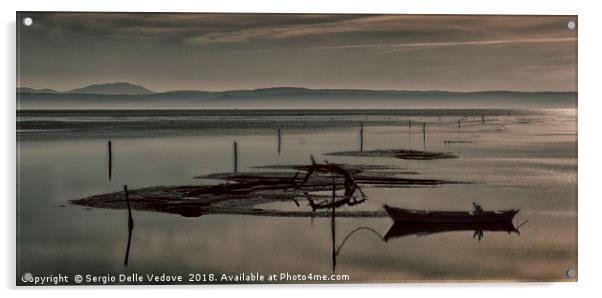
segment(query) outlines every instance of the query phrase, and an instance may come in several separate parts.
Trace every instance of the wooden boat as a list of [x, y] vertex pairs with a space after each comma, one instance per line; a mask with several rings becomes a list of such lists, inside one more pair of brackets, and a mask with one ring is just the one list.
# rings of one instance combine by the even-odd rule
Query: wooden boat
[[515, 209], [499, 211], [466, 212], [458, 211], [429, 211], [406, 209], [392, 207], [385, 204], [384, 208], [391, 218], [396, 222], [419, 223], [476, 223], [499, 222], [511, 222], [516, 214], [519, 212], [519, 209]]

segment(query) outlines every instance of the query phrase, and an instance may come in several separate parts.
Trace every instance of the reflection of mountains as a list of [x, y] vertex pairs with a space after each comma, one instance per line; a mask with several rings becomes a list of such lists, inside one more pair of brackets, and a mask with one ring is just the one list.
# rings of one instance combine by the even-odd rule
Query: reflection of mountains
[[394, 223], [385, 235], [383, 239], [385, 241], [395, 238], [399, 238], [413, 235], [420, 236], [426, 236], [434, 234], [450, 232], [474, 231], [474, 237], [480, 241], [483, 237], [484, 232], [496, 232], [519, 233], [518, 229], [509, 221], [505, 222], [477, 223]]

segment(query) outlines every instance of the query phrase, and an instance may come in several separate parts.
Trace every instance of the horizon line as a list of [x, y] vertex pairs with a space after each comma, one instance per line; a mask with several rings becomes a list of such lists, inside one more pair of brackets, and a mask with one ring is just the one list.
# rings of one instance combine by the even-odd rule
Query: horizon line
[[[579, 90], [520, 90], [498, 89], [478, 89], [460, 91], [456, 90], [434, 89], [373, 89], [351, 88], [316, 88], [293, 86], [279, 86], [263, 87], [244, 89], [233, 89], [211, 90], [189, 89], [176, 89], [164, 91], [156, 91], [146, 88], [148, 87], [127, 82], [110, 82], [108, 83], [98, 83], [63, 91], [47, 87], [40, 88], [36, 88], [25, 86], [17, 86], [16, 89], [23, 88], [28, 88], [38, 91], [48, 89], [59, 93], [68, 94], [73, 90], [86, 88], [95, 85], [104, 85], [124, 83], [143, 88], [151, 92], [146, 94], [138, 93], [140, 94], [105, 94], [93, 93], [96, 95], [140, 95], [163, 94], [173, 92], [207, 92], [214, 93], [240, 91], [253, 91], [273, 89], [294, 89], [317, 90], [328, 90], [332, 91], [341, 90], [364, 91], [391, 92], [438, 92], [461, 93], [499, 92], [532, 93], [577, 93]], [[91, 93], [70, 93], [71, 94], [93, 94]], [[53, 93], [45, 93], [49, 95]]]

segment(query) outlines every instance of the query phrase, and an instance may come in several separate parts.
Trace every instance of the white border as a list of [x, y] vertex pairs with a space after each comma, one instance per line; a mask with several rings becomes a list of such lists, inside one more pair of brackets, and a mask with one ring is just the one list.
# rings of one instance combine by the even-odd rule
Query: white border
[[[135, 294], [130, 289], [136, 289], [151, 297], [162, 297], [167, 294], [166, 290], [177, 290], [176, 295], [200, 297], [208, 295], [225, 294], [215, 292], [227, 290], [228, 294], [261, 297], [271, 296], [304, 297], [317, 294], [359, 297], [382, 295], [393, 295], [439, 297], [464, 297], [468, 294], [485, 295], [489, 297], [576, 297], [597, 295], [601, 294], [600, 267], [601, 241], [597, 211], [602, 210], [600, 192], [596, 187], [600, 164], [600, 133], [599, 114], [602, 109], [600, 87], [602, 65], [600, 61], [600, 33], [602, 14], [594, 1], [487, 0], [417, 0], [409, 1], [377, 0], [366, 1], [338, 0], [331, 1], [273, 0], [246, 1], [242, 0], [198, 1], [133, 1], [116, 0], [90, 1], [63, 1], [24, 0], [20, 1], [2, 1], [2, 56], [2, 107], [3, 115], [1, 132], [3, 141], [1, 163], [4, 167], [0, 181], [4, 196], [0, 197], [4, 204], [2, 211], [3, 233], [1, 249], [3, 258], [0, 280], [3, 289], [10, 290], [9, 295], [43, 295], [64, 297], [69, 296], [79, 297], [83, 294], [93, 297], [103, 297], [108, 294]], [[23, 11], [157, 11], [180, 12], [246, 12], [385, 13], [452, 14], [548, 14], [579, 15], [579, 158], [579, 283], [512, 283], [490, 284], [396, 284], [382, 285], [364, 284], [360, 285], [264, 286], [145, 287], [109, 287], [110, 293], [98, 291], [98, 287], [79, 288], [31, 290], [15, 289], [15, 92], [15, 14], [16, 10]]]

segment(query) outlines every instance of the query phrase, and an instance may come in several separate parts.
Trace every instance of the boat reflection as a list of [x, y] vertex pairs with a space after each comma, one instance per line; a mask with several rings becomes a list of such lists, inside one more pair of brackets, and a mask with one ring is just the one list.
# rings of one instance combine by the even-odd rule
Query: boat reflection
[[420, 237], [428, 236], [434, 234], [450, 232], [475, 231], [472, 237], [480, 241], [484, 238], [484, 232], [506, 232], [509, 234], [515, 233], [520, 234], [519, 230], [509, 220], [504, 222], [478, 223], [394, 223], [382, 239], [386, 242], [394, 238], [400, 238], [413, 235]]
[[515, 233], [520, 235], [519, 228], [522, 224], [516, 228], [512, 222], [482, 223], [394, 223], [383, 237], [376, 229], [365, 226], [359, 227], [347, 234], [338, 247], [336, 247], [336, 235], [334, 227], [336, 218], [332, 215], [331, 220], [331, 224], [333, 227], [331, 235], [332, 237], [332, 269], [335, 273], [337, 260], [336, 259], [340, 254], [344, 246], [355, 233], [362, 231], [370, 232], [383, 241], [388, 242], [392, 239], [415, 235], [419, 237], [425, 237], [434, 234], [450, 232], [454, 232], [473, 231], [473, 238], [479, 241], [483, 239], [485, 232], [505, 232], [509, 234]]

